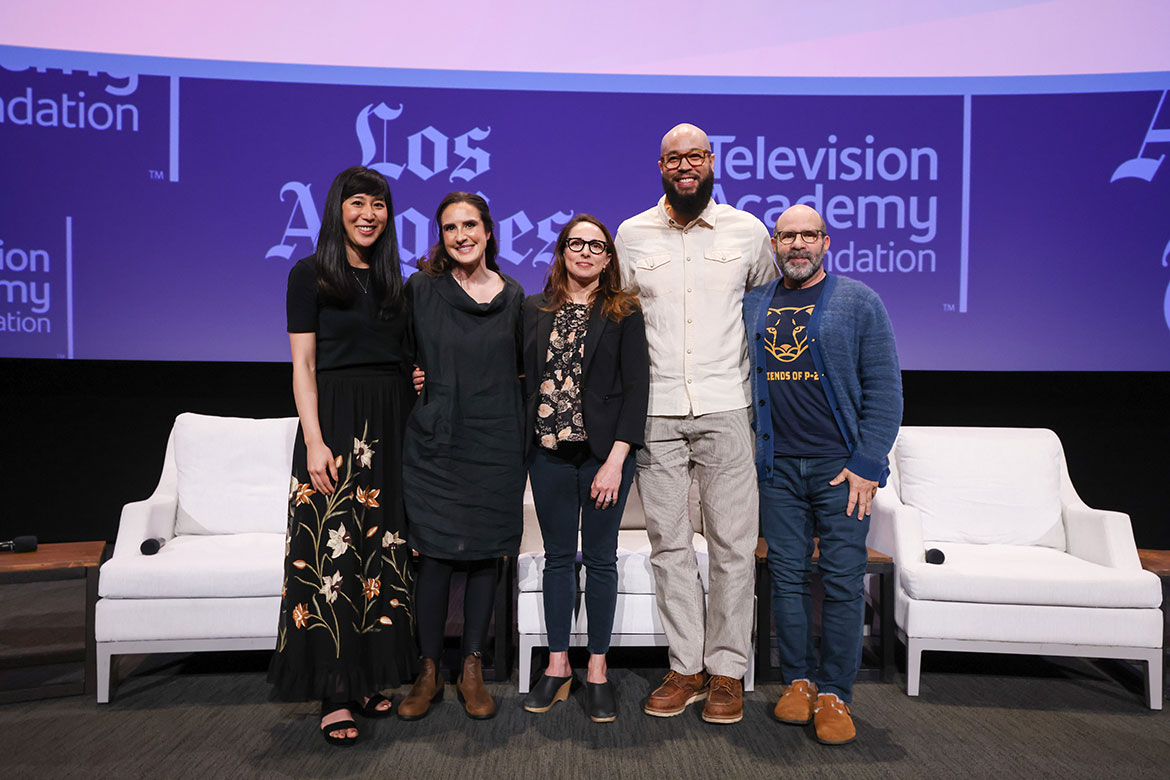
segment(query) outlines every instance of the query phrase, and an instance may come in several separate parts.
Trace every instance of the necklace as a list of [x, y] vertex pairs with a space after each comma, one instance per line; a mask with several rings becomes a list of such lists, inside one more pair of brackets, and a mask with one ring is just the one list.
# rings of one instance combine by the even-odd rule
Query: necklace
[[351, 273], [353, 277], [364, 294], [368, 294], [368, 282], [364, 286], [356, 272], [351, 267]]

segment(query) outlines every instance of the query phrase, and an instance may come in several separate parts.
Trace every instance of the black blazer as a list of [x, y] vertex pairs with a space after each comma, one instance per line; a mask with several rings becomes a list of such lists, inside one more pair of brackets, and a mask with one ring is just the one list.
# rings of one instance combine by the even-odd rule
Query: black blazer
[[[617, 323], [601, 316], [601, 306], [599, 302], [592, 307], [584, 348], [582, 372], [582, 412], [590, 449], [595, 457], [603, 461], [608, 457], [615, 440], [626, 441], [634, 450], [643, 446], [649, 387], [649, 361], [643, 313], [636, 309]], [[543, 311], [546, 299], [543, 293], [526, 298], [523, 309], [526, 428], [526, 454], [533, 443], [540, 382], [543, 376], [555, 312]]]

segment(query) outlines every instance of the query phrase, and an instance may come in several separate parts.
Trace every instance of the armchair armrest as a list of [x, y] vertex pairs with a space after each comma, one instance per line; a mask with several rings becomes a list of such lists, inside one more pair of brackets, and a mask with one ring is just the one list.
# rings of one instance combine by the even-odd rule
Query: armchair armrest
[[174, 529], [177, 510], [177, 495], [157, 492], [145, 500], [129, 503], [124, 506], [121, 515], [113, 557], [120, 557], [141, 554], [139, 549], [143, 540], [150, 538], [161, 538], [169, 540], [175, 536]]
[[1080, 503], [1064, 505], [1062, 512], [1066, 534], [1066, 547], [1069, 554], [1090, 562], [1109, 567], [1130, 570], [1142, 570], [1129, 516], [1120, 512], [1094, 509]]
[[887, 487], [878, 490], [871, 507], [870, 529], [867, 539], [867, 545], [873, 549], [893, 557], [899, 564], [910, 563], [923, 558], [923, 548], [921, 519], [919, 510], [902, 503], [893, 489]]
[[867, 543], [869, 547], [893, 556], [898, 576], [904, 587], [906, 582], [914, 577], [916, 571], [925, 566], [921, 514], [918, 509], [901, 503], [894, 492], [883, 489], [878, 491], [871, 509], [871, 523]]

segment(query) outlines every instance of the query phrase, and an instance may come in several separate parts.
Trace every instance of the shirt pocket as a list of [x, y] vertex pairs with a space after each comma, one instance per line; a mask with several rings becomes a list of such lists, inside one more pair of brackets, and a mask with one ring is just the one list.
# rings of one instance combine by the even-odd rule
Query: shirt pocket
[[654, 297], [664, 295], [671, 292], [672, 286], [670, 263], [672, 259], [669, 254], [657, 254], [640, 258], [635, 262], [636, 270], [635, 278], [638, 286], [638, 292], [641, 297]]
[[741, 290], [745, 287], [744, 262], [740, 251], [715, 247], [705, 251], [701, 269], [700, 279], [705, 288], [711, 290]]

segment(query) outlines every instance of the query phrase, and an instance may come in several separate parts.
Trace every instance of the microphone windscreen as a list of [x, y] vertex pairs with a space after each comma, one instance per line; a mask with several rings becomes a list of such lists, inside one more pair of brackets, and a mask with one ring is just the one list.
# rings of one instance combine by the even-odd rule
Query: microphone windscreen
[[32, 552], [37, 550], [38, 544], [37, 536], [29, 535], [27, 536], [18, 536], [13, 539], [14, 547], [13, 552]]
[[925, 551], [925, 558], [926, 562], [932, 564], [941, 564], [945, 561], [945, 556], [943, 552], [936, 548], [932, 548]]
[[165, 539], [161, 538], [150, 538], [143, 541], [140, 546], [140, 552], [144, 555], [155, 555], [165, 543]]

